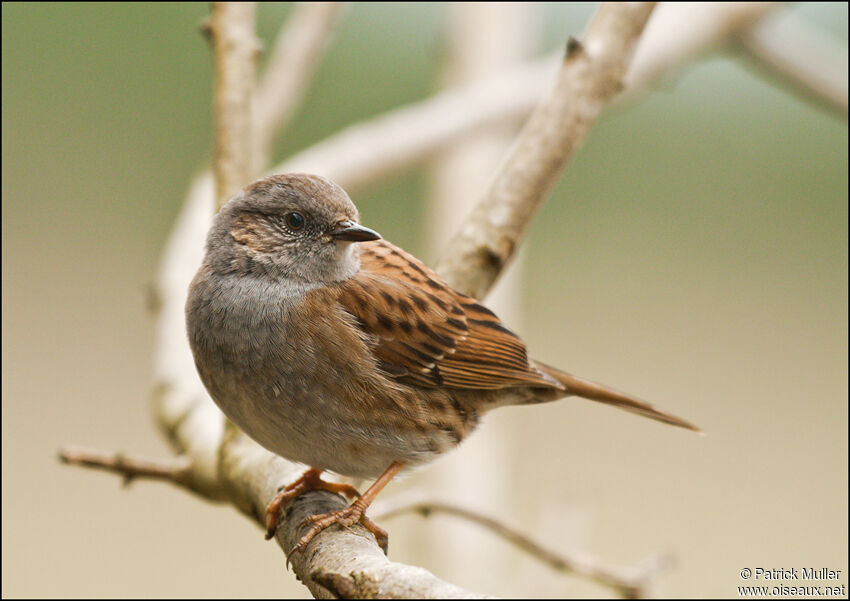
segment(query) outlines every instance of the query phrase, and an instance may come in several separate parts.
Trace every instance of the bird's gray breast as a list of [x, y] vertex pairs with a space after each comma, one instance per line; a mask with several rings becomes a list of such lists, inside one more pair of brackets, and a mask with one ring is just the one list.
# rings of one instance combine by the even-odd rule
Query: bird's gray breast
[[394, 460], [418, 463], [432, 459], [439, 451], [417, 431], [404, 427], [404, 418], [394, 403], [395, 395], [415, 395], [379, 373], [363, 333], [353, 325], [353, 320], [329, 294], [289, 293], [279, 284], [241, 278], [194, 286], [187, 306], [189, 335], [198, 370], [209, 393], [228, 418], [264, 447], [291, 460], [353, 476], [376, 477]]
[[288, 450], [293, 433], [287, 430], [298, 429], [299, 404], [303, 404], [304, 373], [300, 372], [304, 362], [299, 359], [298, 328], [292, 328], [291, 317], [299, 296], [284, 294], [280, 285], [260, 279], [240, 277], [222, 277], [214, 285], [208, 281], [195, 285], [187, 307], [189, 337], [199, 374], [212, 397], [226, 415], [250, 436], [274, 452], [293, 458], [282, 451]]

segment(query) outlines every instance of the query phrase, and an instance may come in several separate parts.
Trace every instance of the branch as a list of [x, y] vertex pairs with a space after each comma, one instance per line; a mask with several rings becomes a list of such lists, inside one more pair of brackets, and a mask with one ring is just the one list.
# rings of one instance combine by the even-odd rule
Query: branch
[[[316, 598], [334, 598], [340, 595], [356, 598], [481, 598], [481, 596], [440, 580], [424, 569], [389, 561], [369, 531], [357, 524], [348, 529], [337, 527], [327, 529], [318, 534], [304, 553], [289, 553], [309, 526], [300, 527], [301, 522], [308, 516], [342, 509], [348, 504], [341, 496], [322, 491], [313, 491], [300, 496], [286, 507], [285, 516], [276, 533], [276, 541], [285, 552], [294, 572]], [[221, 448], [219, 473], [232, 502], [263, 528], [265, 508], [280, 485], [293, 481], [305, 467], [287, 461], [267, 451], [235, 429], [228, 430]]]
[[259, 45], [254, 33], [254, 26], [256, 2], [213, 2], [208, 32], [213, 49], [215, 74], [214, 95], [214, 165], [217, 205], [220, 206], [251, 180], [253, 175], [251, 134], [253, 125], [251, 116], [253, 97], [255, 69]]
[[436, 501], [420, 501], [385, 508], [382, 512], [374, 513], [374, 518], [385, 519], [407, 513], [417, 513], [427, 518], [433, 513], [440, 512], [473, 522], [487, 529], [556, 570], [575, 574], [616, 589], [624, 598], [645, 598], [648, 594], [648, 589], [652, 582], [671, 562], [671, 558], [665, 554], [657, 554], [645, 560], [633, 568], [623, 568], [610, 566], [599, 560], [583, 553], [574, 553], [567, 555], [554, 551], [537, 542], [520, 530], [509, 526], [500, 521], [472, 510], [448, 503]]
[[551, 74], [554, 62], [549, 58], [470, 84], [461, 85], [436, 94], [425, 100], [411, 104], [346, 128], [313, 146], [291, 157], [271, 170], [275, 173], [307, 171], [321, 174], [349, 191], [366, 185], [424, 160], [471, 133], [485, 130], [494, 125], [518, 122], [530, 112]]
[[260, 172], [268, 163], [273, 141], [289, 120], [303, 97], [325, 51], [329, 45], [345, 4], [338, 2], [302, 2], [296, 4], [292, 12], [279, 33], [265, 69], [264, 75], [257, 88], [254, 118], [255, 159], [259, 167], [255, 172]]
[[758, 68], [809, 100], [846, 119], [848, 114], [848, 80], [847, 47], [830, 37], [828, 32], [816, 29], [797, 18], [787, 19], [780, 23], [766, 22], [742, 32], [738, 39], [745, 56]]
[[191, 489], [193, 466], [192, 460], [188, 457], [182, 456], [159, 460], [150, 460], [118, 453], [72, 446], [68, 446], [59, 450], [59, 460], [67, 464], [101, 470], [120, 475], [125, 485], [129, 485], [133, 480], [139, 478], [171, 482]]
[[[290, 556], [296, 573], [316, 597], [326, 596], [328, 591], [337, 598], [482, 598], [486, 596], [470, 592], [438, 579], [425, 569], [390, 561], [377, 546], [372, 535], [358, 524], [350, 531], [339, 529], [331, 536], [311, 545], [309, 552]], [[337, 495], [323, 492], [304, 495], [295, 500], [287, 510], [286, 519], [277, 537], [284, 549], [291, 549], [306, 531], [296, 528], [304, 518], [317, 512], [324, 513], [340, 509], [348, 504]]]
[[455, 288], [479, 299], [485, 295], [511, 256], [534, 213], [553, 185], [567, 161], [582, 142], [605, 105], [622, 86], [622, 81], [637, 42], [654, 7], [654, 3], [606, 4], [601, 6], [593, 18], [582, 43], [571, 39], [556, 86], [532, 114], [492, 183], [459, 234], [449, 244], [435, 269]]
[[[502, 125], [517, 123], [526, 118], [538, 103], [559, 63], [559, 57], [552, 55], [491, 76], [445, 90], [426, 99], [383, 114], [344, 129], [272, 168], [271, 173], [310, 172], [322, 174], [351, 193], [392, 174], [429, 159], [443, 149], [470, 135]], [[723, 47], [734, 35], [756, 22], [774, 7], [776, 3], [681, 4], [665, 3], [656, 10], [639, 45], [625, 80], [626, 89], [616, 100], [633, 99], [700, 56]]]
[[665, 2], [657, 8], [648, 24], [636, 50], [634, 58], [624, 80], [626, 90], [616, 98], [615, 102], [634, 98], [658, 85], [662, 80], [679, 71], [686, 65], [694, 62], [712, 52], [716, 52], [734, 42], [737, 35], [758, 23], [780, 4], [773, 2], [735, 2], [685, 3]]

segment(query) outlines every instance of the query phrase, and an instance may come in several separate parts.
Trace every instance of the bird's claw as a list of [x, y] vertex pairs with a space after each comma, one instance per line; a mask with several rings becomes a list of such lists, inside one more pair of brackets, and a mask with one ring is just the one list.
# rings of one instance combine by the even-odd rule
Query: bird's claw
[[325, 481], [321, 479], [321, 470], [311, 468], [304, 472], [298, 479], [282, 488], [278, 488], [278, 492], [266, 508], [265, 517], [266, 532], [265, 539], [269, 540], [274, 537], [284, 508], [288, 503], [305, 493], [314, 490], [323, 490], [337, 494], [341, 494], [351, 499], [359, 498], [360, 494], [352, 485]]
[[309, 525], [311, 526], [307, 533], [301, 537], [298, 542], [290, 551], [288, 555], [297, 552], [303, 552], [316, 535], [332, 525], [337, 524], [347, 529], [358, 523], [362, 525], [374, 535], [377, 542], [386, 555], [388, 548], [388, 536], [386, 531], [365, 515], [364, 510], [355, 503], [346, 508], [325, 514], [320, 514], [307, 516], [299, 525], [299, 529]]

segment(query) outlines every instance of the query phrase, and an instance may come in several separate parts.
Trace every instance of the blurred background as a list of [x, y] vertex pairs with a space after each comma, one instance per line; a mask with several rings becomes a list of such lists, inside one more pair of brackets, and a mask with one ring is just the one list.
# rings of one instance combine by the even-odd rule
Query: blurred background
[[[848, 583], [847, 290], [847, 122], [767, 81], [734, 55], [717, 55], [698, 62], [645, 97], [606, 112], [535, 219], [508, 291], [498, 292], [507, 322], [525, 339], [533, 357], [641, 396], [699, 424], [708, 436], [699, 437], [582, 400], [499, 410], [459, 450], [388, 488], [384, 495], [423, 493], [497, 515], [554, 549], [586, 551], [614, 565], [632, 566], [656, 551], [671, 551], [676, 564], [659, 579], [655, 592], [664, 596], [735, 597], [742, 567], [841, 569], [838, 585]], [[209, 504], [166, 484], [140, 482], [125, 490], [113, 476], [59, 465], [55, 455], [67, 442], [155, 457], [169, 453], [153, 424], [149, 402], [154, 320], [146, 309], [146, 293], [189, 182], [211, 157], [211, 58], [198, 28], [207, 4], [4, 4], [2, 15], [2, 591], [4, 596], [308, 596], [284, 565], [282, 553], [233, 508]], [[445, 68], [452, 38], [447, 4], [351, 4], [303, 104], [274, 153], [279, 159], [357, 121], [422, 98], [464, 74]], [[507, 597], [612, 596], [607, 587], [549, 570], [481, 529], [440, 515], [387, 519], [391, 559], [418, 564], [463, 587]], [[356, 194], [363, 222], [431, 264], [440, 254], [436, 239], [461, 222], [462, 210], [433, 209], [446, 177], [445, 167], [429, 163]], [[561, 48], [567, 35], [580, 35], [595, 5], [545, 4], [518, 20], [530, 33], [514, 45], [533, 55]], [[781, 8], [844, 41], [846, 62], [847, 4], [813, 3]], [[292, 7], [262, 4], [257, 27], [267, 46]]]

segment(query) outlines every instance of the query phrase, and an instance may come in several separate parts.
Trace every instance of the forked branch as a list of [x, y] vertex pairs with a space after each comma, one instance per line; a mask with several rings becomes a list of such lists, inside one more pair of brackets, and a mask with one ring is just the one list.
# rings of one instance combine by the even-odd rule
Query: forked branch
[[485, 295], [509, 260], [536, 210], [548, 194], [568, 160], [585, 139], [590, 128], [605, 106], [620, 89], [638, 40], [654, 8], [655, 3], [606, 3], [601, 6], [592, 20], [582, 41], [571, 39], [555, 86], [530, 117], [485, 194], [454, 240], [447, 247], [436, 269], [453, 287], [477, 298]]

